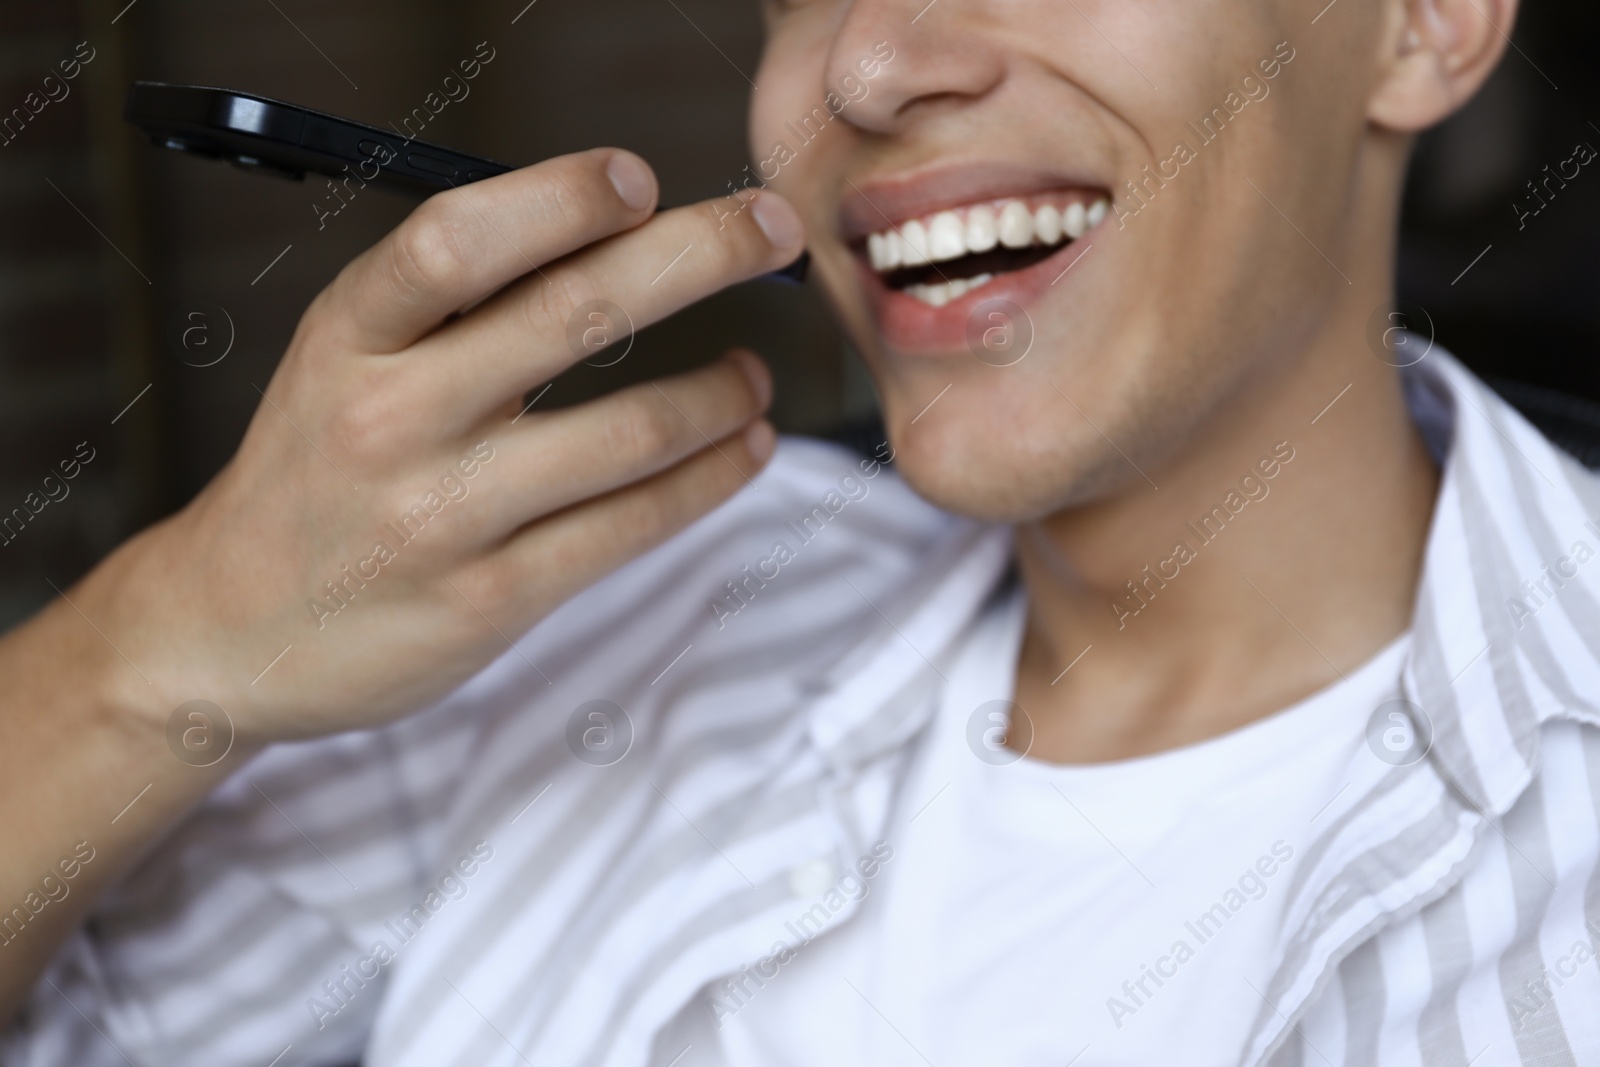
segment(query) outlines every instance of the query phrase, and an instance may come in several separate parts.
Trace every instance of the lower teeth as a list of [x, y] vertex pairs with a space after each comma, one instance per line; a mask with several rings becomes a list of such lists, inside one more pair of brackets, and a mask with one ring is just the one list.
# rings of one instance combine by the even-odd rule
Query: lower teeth
[[993, 274], [983, 273], [970, 278], [958, 279], [932, 284], [915, 284], [906, 287], [903, 291], [909, 295], [930, 306], [939, 307], [987, 283], [993, 278]]

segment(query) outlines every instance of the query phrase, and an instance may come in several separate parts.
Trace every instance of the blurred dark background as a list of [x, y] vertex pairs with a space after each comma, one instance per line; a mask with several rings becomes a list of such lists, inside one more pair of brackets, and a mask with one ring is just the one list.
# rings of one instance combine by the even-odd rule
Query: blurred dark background
[[[0, 514], [10, 511], [84, 441], [94, 453], [62, 501], [49, 504], [0, 553], [0, 629], [23, 618], [132, 532], [184, 504], [228, 459], [304, 306], [342, 264], [398, 222], [413, 202], [369, 188], [320, 231], [311, 204], [326, 192], [320, 180], [292, 184], [154, 149], [120, 118], [124, 89], [132, 78], [233, 86], [382, 125], [401, 119], [484, 41], [496, 51], [466, 99], [449, 104], [429, 125], [423, 138], [516, 164], [604, 143], [632, 147], [656, 166], [666, 204], [721, 194], [745, 165], [744, 110], [761, 38], [755, 0], [340, 0], [80, 0], [5, 0], [0, 6], [0, 116], [11, 112], [86, 41], [94, 51], [65, 96], [0, 137]], [[1594, 49], [1600, 5], [1532, 1], [1523, 12], [1510, 54], [1483, 94], [1421, 145], [1407, 198], [1401, 294], [1429, 310], [1440, 340], [1482, 373], [1600, 400], [1595, 343], [1600, 324], [1600, 161], [1585, 167], [1536, 214], [1519, 220], [1513, 203], [1536, 207], [1524, 184], [1556, 169], [1582, 141], [1600, 148]], [[702, 362], [733, 342], [751, 344], [769, 358], [777, 378], [774, 419], [783, 431], [822, 432], [873, 409], [872, 388], [813, 291], [755, 283], [732, 289], [643, 332], [625, 361], [605, 370], [582, 366], [560, 378], [541, 404], [561, 404]], [[228, 332], [235, 340], [227, 358], [207, 368], [175, 339], [198, 309], [219, 352]]]

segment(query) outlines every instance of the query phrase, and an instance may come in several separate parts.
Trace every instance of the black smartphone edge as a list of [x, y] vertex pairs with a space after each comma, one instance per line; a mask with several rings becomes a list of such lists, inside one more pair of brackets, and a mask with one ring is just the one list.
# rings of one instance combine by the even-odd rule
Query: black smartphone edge
[[[415, 137], [256, 94], [218, 87], [139, 81], [131, 83], [124, 102], [124, 118], [146, 132], [154, 145], [212, 159], [225, 159], [240, 167], [300, 181], [309, 172], [332, 178], [356, 178], [419, 197], [512, 171], [514, 166], [419, 140]], [[792, 264], [761, 277], [794, 284], [805, 280], [810, 256], [804, 251]]]

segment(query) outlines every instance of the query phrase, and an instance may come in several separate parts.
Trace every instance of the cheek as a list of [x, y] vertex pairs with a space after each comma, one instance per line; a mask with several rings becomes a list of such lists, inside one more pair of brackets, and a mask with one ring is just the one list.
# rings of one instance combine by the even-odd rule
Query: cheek
[[[753, 78], [762, 90], [750, 92], [746, 132], [752, 157], [759, 160], [770, 156], [775, 141], [788, 139], [782, 125], [787, 115], [805, 110], [800, 103], [805, 97], [807, 63], [804, 43], [794, 39], [794, 34], [781, 26], [771, 31]], [[816, 81], [817, 64], [813, 63], [811, 81]]]
[[[814, 153], [818, 143], [803, 147], [785, 125], [822, 106], [831, 86], [825, 84], [834, 31], [840, 18], [833, 0], [814, 0], [793, 10], [770, 16], [760, 64], [751, 77], [761, 90], [750, 92], [747, 126], [750, 154], [756, 162], [772, 157], [775, 143], [783, 142], [796, 152], [796, 159], [782, 168], [786, 172], [810, 163], [806, 157]], [[834, 141], [837, 130], [830, 129], [823, 141]], [[836, 117], [829, 127], [843, 126]], [[776, 185], [786, 196], [790, 193]]]

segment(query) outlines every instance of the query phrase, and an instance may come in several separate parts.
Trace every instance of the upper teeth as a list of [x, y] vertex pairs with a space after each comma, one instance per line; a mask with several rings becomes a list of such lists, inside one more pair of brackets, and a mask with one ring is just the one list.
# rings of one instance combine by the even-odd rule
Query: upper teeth
[[867, 252], [872, 268], [880, 272], [956, 259], [967, 254], [987, 252], [999, 245], [1015, 250], [1032, 245], [1052, 246], [1066, 239], [1076, 239], [1102, 220], [1110, 207], [1104, 197], [1087, 204], [1077, 200], [1063, 206], [1047, 202], [1032, 210], [1019, 198], [992, 204], [978, 204], [959, 210], [945, 210], [928, 217], [909, 220], [895, 227], [868, 235]]

